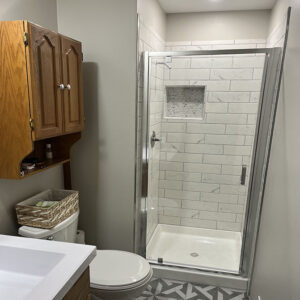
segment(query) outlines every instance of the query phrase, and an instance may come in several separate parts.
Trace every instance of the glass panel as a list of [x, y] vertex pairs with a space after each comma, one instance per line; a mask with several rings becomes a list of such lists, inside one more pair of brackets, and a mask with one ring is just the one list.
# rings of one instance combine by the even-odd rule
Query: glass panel
[[149, 121], [148, 128], [149, 134], [148, 165], [148, 187], [147, 210], [147, 235], [146, 242], [148, 243], [158, 225], [159, 193], [159, 184], [160, 162], [160, 156], [161, 144], [159, 141], [150, 143], [154, 134], [157, 138], [161, 137], [162, 114], [165, 96], [164, 83], [164, 65], [157, 63], [162, 59], [151, 59], [149, 66], [150, 67], [149, 82], [149, 108], [148, 115]]
[[239, 271], [243, 227], [253, 145], [256, 129], [256, 122], [260, 96], [265, 54], [233, 55], [157, 57], [150, 59], [149, 86], [149, 162], [147, 212], [147, 258], [154, 261], [192, 267], [235, 272]]

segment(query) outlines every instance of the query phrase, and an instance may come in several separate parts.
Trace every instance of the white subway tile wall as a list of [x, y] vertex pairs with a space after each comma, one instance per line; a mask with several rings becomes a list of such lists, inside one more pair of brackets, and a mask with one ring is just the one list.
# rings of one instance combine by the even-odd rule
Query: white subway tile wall
[[[248, 178], [244, 187], [240, 183], [241, 168], [243, 164], [247, 164], [247, 175], [249, 175], [252, 150], [254, 141], [255, 128], [264, 62], [264, 55], [249, 55], [190, 57], [174, 58], [170, 64], [173, 69], [164, 68], [163, 86], [160, 101], [166, 101], [165, 86], [195, 85], [206, 86], [205, 111], [203, 120], [183, 118], [162, 118], [161, 123], [161, 142], [159, 169], [159, 223], [168, 224], [236, 231], [241, 231], [244, 218]], [[261, 48], [265, 46], [266, 40], [231, 40], [227, 41], [172, 42], [166, 44], [165, 50], [179, 50]]]

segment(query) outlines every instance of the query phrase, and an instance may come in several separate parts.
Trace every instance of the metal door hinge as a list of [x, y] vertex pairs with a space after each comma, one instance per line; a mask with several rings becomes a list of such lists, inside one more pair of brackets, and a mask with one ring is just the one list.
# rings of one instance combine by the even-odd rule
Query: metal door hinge
[[24, 34], [24, 38], [23, 36], [25, 46], [28, 46], [29, 42], [29, 38], [28, 33], [25, 32]]
[[34, 130], [34, 120], [30, 118], [29, 123], [31, 129]]
[[84, 58], [83, 53], [82, 51], [82, 62]]

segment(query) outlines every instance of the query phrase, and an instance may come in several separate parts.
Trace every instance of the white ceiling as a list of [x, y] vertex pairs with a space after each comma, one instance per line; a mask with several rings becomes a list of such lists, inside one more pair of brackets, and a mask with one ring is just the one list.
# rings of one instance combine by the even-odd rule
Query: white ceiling
[[167, 13], [178, 13], [197, 12], [220, 11], [245, 10], [250, 10], [269, 9], [273, 8], [274, 4], [275, 4], [276, 0], [158, 0], [163, 10]]

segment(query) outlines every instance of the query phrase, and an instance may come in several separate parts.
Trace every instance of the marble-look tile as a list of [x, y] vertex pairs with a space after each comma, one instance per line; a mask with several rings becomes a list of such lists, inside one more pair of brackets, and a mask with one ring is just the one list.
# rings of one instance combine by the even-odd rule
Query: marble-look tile
[[205, 87], [203, 86], [166, 86], [167, 101], [166, 106], [167, 104], [166, 115], [167, 117], [188, 118], [203, 118], [204, 109], [204, 105]]

